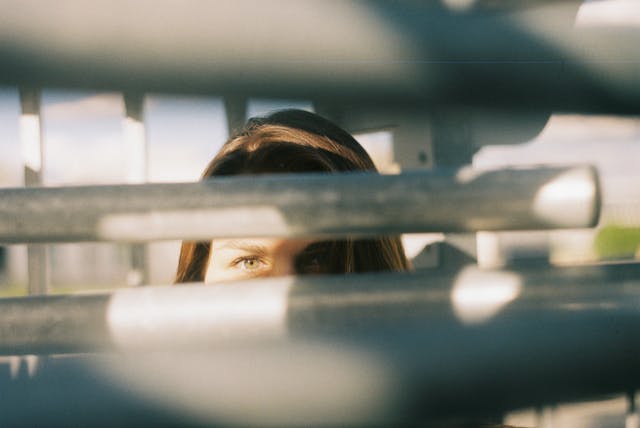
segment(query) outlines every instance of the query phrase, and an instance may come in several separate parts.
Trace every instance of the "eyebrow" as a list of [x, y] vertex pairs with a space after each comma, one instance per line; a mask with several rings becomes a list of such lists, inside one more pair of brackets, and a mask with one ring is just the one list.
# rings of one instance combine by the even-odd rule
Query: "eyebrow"
[[227, 249], [232, 250], [239, 250], [253, 254], [261, 256], [265, 256], [268, 252], [266, 247], [262, 245], [252, 243], [251, 241], [236, 240], [232, 240], [224, 243], [219, 247], [218, 246], [217, 250]]

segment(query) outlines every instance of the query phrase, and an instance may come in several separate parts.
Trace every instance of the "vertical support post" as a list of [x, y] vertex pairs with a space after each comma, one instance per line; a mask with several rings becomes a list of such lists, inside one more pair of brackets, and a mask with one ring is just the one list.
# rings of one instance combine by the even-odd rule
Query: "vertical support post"
[[[21, 142], [24, 166], [24, 172], [25, 186], [29, 187], [42, 185], [43, 165], [43, 150], [41, 108], [41, 89], [25, 88], [19, 88], [21, 106], [20, 127]], [[49, 287], [49, 269], [47, 257], [47, 247], [43, 245], [29, 245], [27, 249], [28, 255], [28, 294], [33, 295], [47, 294]]]
[[640, 428], [640, 416], [636, 404], [636, 395], [635, 391], [630, 391], [627, 395], [627, 401], [628, 405], [627, 412], [625, 420], [625, 428]]
[[[474, 146], [473, 136], [469, 128], [470, 117], [459, 111], [445, 111], [435, 111], [430, 116], [431, 128], [431, 168], [471, 168], [473, 157], [478, 148]], [[478, 245], [478, 235], [470, 233], [460, 236], [455, 236], [447, 233], [445, 241], [439, 244], [439, 268], [450, 268], [478, 261], [483, 257], [482, 252], [486, 250], [482, 245]]]
[[229, 136], [233, 135], [241, 129], [247, 119], [248, 105], [248, 99], [244, 97], [235, 97], [225, 96], [223, 100], [226, 114], [228, 131]]
[[539, 428], [554, 428], [555, 424], [554, 423], [554, 406], [544, 406], [537, 410], [537, 422], [536, 426]]
[[493, 269], [504, 267], [505, 263], [504, 256], [501, 249], [498, 234], [494, 232], [480, 231], [476, 233], [477, 259], [478, 266], [482, 268]]
[[[125, 145], [127, 152], [127, 183], [143, 183], [147, 181], [148, 172], [147, 163], [147, 145], [145, 128], [144, 123], [144, 95], [140, 93], [123, 93], [125, 109], [124, 130]], [[147, 244], [133, 244], [131, 247], [130, 270], [127, 276], [127, 281], [130, 286], [137, 286], [149, 283], [149, 273], [147, 259]]]

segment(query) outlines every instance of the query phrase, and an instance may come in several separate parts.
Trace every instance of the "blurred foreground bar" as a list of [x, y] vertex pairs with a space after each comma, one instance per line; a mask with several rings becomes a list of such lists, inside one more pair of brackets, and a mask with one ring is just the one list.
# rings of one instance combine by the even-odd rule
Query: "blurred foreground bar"
[[287, 278], [213, 286], [187, 286], [125, 290], [102, 296], [44, 296], [0, 301], [0, 342], [2, 354], [73, 352], [112, 349], [137, 352], [47, 359], [29, 373], [4, 371], [8, 387], [0, 403], [0, 421], [10, 425], [41, 419], [49, 425], [111, 425], [120, 420], [144, 424], [159, 418], [160, 426], [205, 425], [278, 426], [404, 424], [423, 420], [496, 416], [503, 411], [636, 389], [640, 384], [640, 340], [640, 264], [548, 270], [484, 271], [469, 267], [446, 275], [356, 275], [343, 277]]
[[[640, 264], [570, 268], [545, 268], [505, 271], [496, 271], [467, 267], [455, 272], [444, 273], [285, 277], [212, 285], [188, 285], [118, 290], [110, 294], [66, 295], [0, 299], [0, 355], [69, 353], [112, 349], [125, 350], [169, 350], [198, 349], [227, 344], [258, 342], [319, 335], [365, 338], [373, 333], [375, 337], [387, 331], [403, 331], [411, 337], [437, 341], [441, 332], [461, 333], [467, 331], [495, 330], [514, 340], [512, 347], [538, 346], [533, 339], [566, 342], [560, 346], [569, 346], [573, 341], [596, 340], [599, 329], [606, 330], [615, 326], [615, 334], [610, 339], [629, 351], [640, 349], [640, 342], [622, 340], [637, 332], [640, 325]], [[572, 337], [556, 337], [556, 331], [543, 329], [554, 323], [575, 328]], [[611, 347], [601, 347], [601, 355], [614, 352]], [[483, 346], [488, 352], [494, 347], [488, 342]], [[446, 334], [447, 342], [458, 336]]]
[[579, 2], [483, 2], [507, 7], [483, 8], [457, 13], [442, 7], [442, 2], [399, 2], [373, 1], [323, 2], [304, 0], [229, 0], [212, 2], [124, 0], [61, 0], [51, 3], [32, 0], [5, 2], [0, 19], [0, 84], [154, 92], [168, 92], [330, 100], [363, 104], [382, 103], [386, 106], [418, 105], [426, 108], [450, 104], [491, 106], [513, 109], [544, 109], [629, 114], [640, 112], [640, 75], [637, 71], [640, 58], [640, 29], [631, 27], [572, 27]]
[[168, 239], [204, 239], [228, 237], [378, 235], [425, 231], [452, 232], [488, 230], [571, 228], [591, 227], [597, 223], [600, 207], [600, 195], [596, 171], [590, 166], [567, 168], [514, 169], [483, 172], [467, 170], [406, 173], [394, 176], [363, 173], [326, 175], [304, 174], [293, 176], [227, 177], [196, 183], [17, 189], [0, 189], [0, 243], [99, 241], [146, 241]]

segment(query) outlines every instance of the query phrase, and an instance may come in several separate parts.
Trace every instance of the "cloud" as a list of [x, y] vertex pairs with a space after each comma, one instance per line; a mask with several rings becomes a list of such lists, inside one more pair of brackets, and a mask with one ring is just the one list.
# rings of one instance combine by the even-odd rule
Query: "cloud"
[[45, 119], [60, 120], [68, 121], [74, 120], [94, 119], [101, 116], [124, 116], [124, 106], [122, 96], [116, 93], [102, 93], [84, 97], [49, 103], [45, 105], [43, 111]]
[[109, 135], [96, 135], [88, 139], [67, 135], [51, 135], [46, 140], [45, 148], [46, 154], [45, 169], [45, 183], [49, 185], [94, 184], [123, 183], [126, 177], [124, 151], [121, 134], [114, 133]]

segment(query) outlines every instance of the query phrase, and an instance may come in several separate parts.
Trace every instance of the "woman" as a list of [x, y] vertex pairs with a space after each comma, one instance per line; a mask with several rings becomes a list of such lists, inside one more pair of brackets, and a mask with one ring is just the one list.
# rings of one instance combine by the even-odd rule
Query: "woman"
[[[343, 273], [381, 271], [400, 271], [408, 269], [408, 263], [399, 237], [378, 237], [371, 239], [328, 241], [273, 239], [251, 239], [231, 240], [215, 239], [210, 242], [183, 242], [175, 282], [215, 282], [260, 277], [299, 274]], [[226, 142], [204, 171], [202, 179], [219, 176], [284, 173], [327, 173], [357, 171], [376, 171], [374, 164], [364, 149], [350, 134], [331, 122], [315, 114], [299, 110], [283, 110], [265, 117], [250, 119], [243, 130]]]

